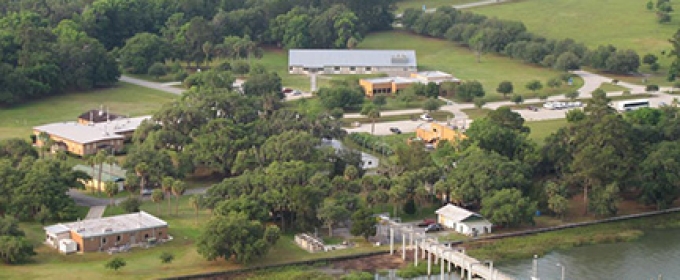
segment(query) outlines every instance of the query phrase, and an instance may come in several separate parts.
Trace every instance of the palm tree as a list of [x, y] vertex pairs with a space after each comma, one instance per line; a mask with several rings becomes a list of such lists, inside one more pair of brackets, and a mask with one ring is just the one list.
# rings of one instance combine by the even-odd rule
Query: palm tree
[[392, 187], [388, 192], [389, 197], [393, 204], [393, 208], [394, 216], [397, 217], [398, 209], [398, 205], [402, 203], [408, 196], [407, 189], [403, 186], [398, 184], [393, 186]]
[[101, 194], [102, 188], [102, 181], [103, 165], [107, 160], [107, 155], [105, 150], [99, 150], [94, 157], [94, 159], [95, 163], [99, 165], [97, 172], [97, 189]]
[[107, 182], [106, 182], [104, 191], [109, 197], [111, 201], [110, 203], [112, 206], [115, 205], [113, 197], [118, 194], [119, 189], [117, 183], [113, 181], [109, 181]]
[[174, 183], [174, 179], [172, 177], [166, 176], [167, 177], [163, 177], [161, 184], [162, 189], [165, 194], [166, 194], [168, 198], [167, 201], [168, 208], [167, 210], [169, 215], [171, 213], [171, 209], [170, 198], [169, 200], [172, 191], [172, 187]]
[[117, 166], [118, 162], [116, 157], [113, 155], [108, 155], [105, 160], [105, 163], [109, 165], [109, 173], [112, 174], [113, 174], [113, 167], [116, 166]]
[[199, 194], [195, 194], [189, 198], [189, 202], [194, 209], [195, 210], [196, 218], [196, 224], [198, 224], [198, 219], [199, 211], [203, 203], [203, 196]]
[[92, 178], [91, 183], [92, 192], [94, 193], [94, 175], [95, 175], [94, 173], [96, 165], [96, 160], [94, 156], [92, 155], [87, 155], [86, 157], [85, 155], [85, 160], [87, 163], [92, 169], [93, 174], [91, 174]]
[[154, 203], [156, 203], [158, 210], [158, 214], [159, 216], [161, 212], [160, 207], [160, 202], [164, 199], [164, 195], [163, 191], [159, 189], [155, 189], [152, 193], [151, 198]]
[[361, 111], [361, 115], [363, 115], [367, 117], [371, 120], [372, 125], [371, 128], [371, 134], [374, 134], [374, 130], [375, 124], [376, 119], [380, 118], [380, 112], [378, 108], [373, 104], [371, 103], [367, 103], [362, 109]]
[[176, 215], [178, 215], [179, 201], [181, 195], [183, 195], [186, 190], [186, 186], [184, 182], [180, 180], [175, 180], [172, 186], [172, 191], [173, 193], [176, 197], [176, 203], [177, 201], [176, 208]]
[[143, 162], [141, 162], [135, 166], [135, 171], [140, 180], [140, 196], [142, 196], [145, 188], [146, 180], [146, 176], [149, 168], [147, 164]]
[[45, 153], [51, 146], [51, 139], [49, 134], [43, 131], [39, 133], [38, 137], [37, 137], [40, 142], [41, 159], [42, 158], [44, 158]]
[[419, 214], [420, 213], [421, 213], [423, 207], [428, 200], [429, 196], [430, 198], [430, 193], [427, 189], [424, 184], [418, 184], [420, 185], [416, 187], [415, 192], [415, 200], [418, 204], [417, 210]]

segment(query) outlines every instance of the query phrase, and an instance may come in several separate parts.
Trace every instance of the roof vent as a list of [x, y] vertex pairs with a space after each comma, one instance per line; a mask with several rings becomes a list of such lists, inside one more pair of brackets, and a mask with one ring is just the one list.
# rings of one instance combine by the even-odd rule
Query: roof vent
[[113, 231], [112, 228], [107, 228], [103, 230], [105, 231], [103, 232], [112, 232]]
[[409, 57], [404, 54], [396, 54], [391, 57], [391, 62], [394, 63], [401, 63], [399, 64], [408, 63], [409, 61]]

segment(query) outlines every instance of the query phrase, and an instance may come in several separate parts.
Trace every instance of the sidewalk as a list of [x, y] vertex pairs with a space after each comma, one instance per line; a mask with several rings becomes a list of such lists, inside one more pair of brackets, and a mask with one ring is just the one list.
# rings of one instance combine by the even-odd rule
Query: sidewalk
[[102, 217], [106, 208], [106, 206], [92, 206], [89, 211], [86, 217], [85, 216], [85, 220], [93, 219], [97, 219]]

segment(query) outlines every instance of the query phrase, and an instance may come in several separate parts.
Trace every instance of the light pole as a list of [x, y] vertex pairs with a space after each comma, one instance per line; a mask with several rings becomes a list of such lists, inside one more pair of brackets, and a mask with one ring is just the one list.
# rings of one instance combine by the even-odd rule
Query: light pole
[[536, 255], [534, 255], [533, 262], [532, 275], [531, 280], [539, 280], [538, 275], [538, 256]]
[[558, 263], [555, 265], [561, 268], [561, 280], [565, 280], [565, 270], [566, 270], [565, 266], [560, 263]]

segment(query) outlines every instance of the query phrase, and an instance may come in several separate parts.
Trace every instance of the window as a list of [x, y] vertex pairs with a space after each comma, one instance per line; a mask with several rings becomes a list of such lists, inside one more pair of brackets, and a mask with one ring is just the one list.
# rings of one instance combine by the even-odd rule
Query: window
[[120, 242], [122, 238], [121, 237], [119, 234], [116, 239], [117, 242]]
[[334, 67], [334, 71], [340, 71], [340, 67], [336, 66]]
[[366, 66], [365, 71], [372, 71], [372, 68], [371, 67], [367, 67]]
[[149, 234], [145, 234], [144, 237], [145, 240], [149, 238]]
[[106, 244], [107, 242], [107, 241], [106, 237], [103, 237], [102, 240], [102, 244]]
[[158, 234], [157, 234], [160, 238], [162, 235], [162, 231], [158, 231]]
[[350, 67], [350, 71], [355, 71], [356, 69], [356, 67]]

